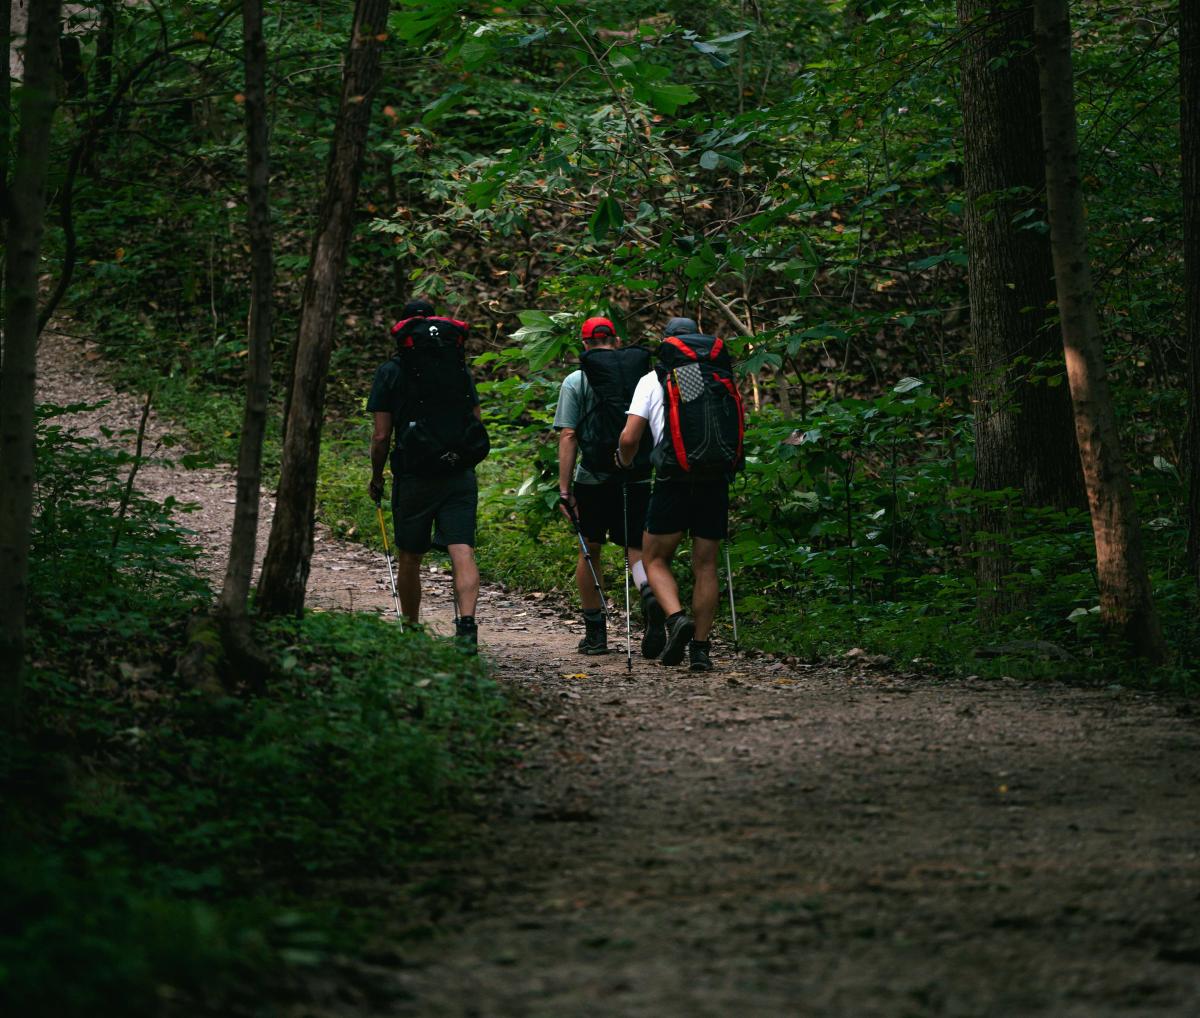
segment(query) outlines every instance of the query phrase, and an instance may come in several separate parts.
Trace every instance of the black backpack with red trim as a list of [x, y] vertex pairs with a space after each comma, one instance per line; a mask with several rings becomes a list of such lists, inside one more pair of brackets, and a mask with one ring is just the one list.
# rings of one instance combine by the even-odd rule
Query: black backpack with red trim
[[[583, 468], [595, 474], [611, 474], [614, 466], [613, 454], [626, 421], [627, 412], [638, 383], [651, 369], [652, 357], [648, 350], [639, 346], [585, 350], [580, 356], [580, 365], [595, 398], [582, 416], [576, 429]], [[625, 477], [628, 481], [649, 478], [651, 471], [651, 440], [647, 432]]]
[[473, 389], [465, 358], [465, 342], [469, 326], [465, 322], [437, 316], [419, 316], [401, 320], [390, 330], [397, 343], [396, 359], [401, 368], [408, 419], [393, 421], [396, 443], [392, 456], [392, 470], [395, 475], [433, 476], [473, 467], [487, 456], [491, 445], [484, 425], [476, 418]]
[[734, 374], [732, 360], [721, 338], [697, 333], [667, 336], [660, 346], [657, 355], [656, 371], [663, 386], [664, 412], [664, 434], [651, 455], [659, 478], [672, 479], [714, 480], [731, 477], [744, 466], [744, 405]]

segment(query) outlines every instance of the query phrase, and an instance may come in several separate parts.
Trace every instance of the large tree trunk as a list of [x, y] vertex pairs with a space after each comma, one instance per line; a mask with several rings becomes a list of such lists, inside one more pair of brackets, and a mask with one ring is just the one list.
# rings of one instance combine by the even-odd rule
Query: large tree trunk
[[[1050, 386], [1045, 379], [1064, 370], [1061, 337], [1046, 321], [1055, 296], [1049, 237], [1027, 226], [1045, 218], [1045, 186], [1037, 64], [1033, 49], [1033, 13], [1030, 0], [958, 0], [959, 19], [966, 34], [963, 50], [961, 95], [967, 199], [966, 224], [974, 388], [977, 487], [983, 491], [1018, 489], [1026, 506], [1083, 506], [1084, 492], [1069, 393], [1064, 385]], [[1005, 539], [985, 543], [978, 564], [981, 614], [986, 622], [1019, 606], [1019, 593], [1004, 586], [1012, 567]], [[981, 530], [1002, 535], [1010, 529], [1007, 509], [999, 507], [982, 512]]]
[[231, 618], [244, 617], [254, 562], [260, 502], [262, 448], [269, 394], [272, 321], [273, 258], [268, 195], [269, 168], [266, 105], [266, 54], [262, 22], [262, 0], [243, 0], [246, 128], [247, 136], [247, 196], [251, 261], [251, 303], [246, 380], [246, 396], [239, 450], [236, 503], [228, 564], [220, 602], [221, 612]]
[[34, 471], [34, 410], [36, 370], [38, 276], [51, 126], [55, 106], [59, 0], [44, 0], [34, 5], [29, 15], [23, 64], [25, 81], [21, 96], [20, 125], [10, 191], [5, 296], [5, 339], [0, 374], [0, 710], [6, 723], [16, 725], [24, 658], [29, 546], [32, 515]]
[[381, 43], [385, 35], [390, 0], [357, 0], [350, 43], [343, 76], [338, 120], [328, 162], [326, 178], [302, 301], [275, 513], [259, 588], [258, 608], [265, 613], [301, 613], [313, 549], [315, 494], [327, 372], [337, 315], [338, 299], [349, 239], [354, 223], [354, 207], [360, 180], [372, 104], [379, 77]]
[[1185, 327], [1188, 356], [1188, 405], [1186, 453], [1186, 470], [1189, 487], [1188, 512], [1189, 525], [1187, 555], [1193, 577], [1200, 586], [1200, 5], [1188, 0], [1180, 2], [1179, 40], [1180, 44], [1181, 121], [1183, 236], [1185, 290]]
[[1094, 533], [1102, 619], [1125, 635], [1135, 653], [1157, 663], [1165, 659], [1165, 647], [1151, 595], [1138, 518], [1122, 450], [1106, 374], [1104, 354], [1090, 270], [1080, 173], [1072, 72], [1071, 31], [1067, 0], [1035, 0], [1035, 36], [1038, 56], [1050, 226], [1058, 305], [1077, 435]]

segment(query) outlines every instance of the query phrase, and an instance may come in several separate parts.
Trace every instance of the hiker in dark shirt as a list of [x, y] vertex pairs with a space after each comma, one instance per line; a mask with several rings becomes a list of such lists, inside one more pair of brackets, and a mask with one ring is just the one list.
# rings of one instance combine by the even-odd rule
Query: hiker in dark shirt
[[456, 605], [456, 635], [469, 650], [477, 644], [475, 614], [480, 579], [474, 553], [478, 494], [474, 465], [487, 453], [487, 438], [480, 420], [479, 398], [461, 349], [467, 323], [435, 316], [433, 306], [422, 299], [408, 302], [392, 332], [398, 343], [398, 354], [377, 368], [366, 409], [374, 415], [369, 496], [378, 504], [384, 491], [384, 467], [391, 451], [392, 481], [391, 500], [397, 556], [397, 585], [403, 614], [410, 623], [418, 623], [421, 597], [420, 566], [424, 554], [434, 545], [446, 549], [451, 559]]

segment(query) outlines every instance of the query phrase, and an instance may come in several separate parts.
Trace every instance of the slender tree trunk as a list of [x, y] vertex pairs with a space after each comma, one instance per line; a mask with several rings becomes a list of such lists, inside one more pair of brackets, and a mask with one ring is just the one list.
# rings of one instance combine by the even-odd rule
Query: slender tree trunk
[[1039, 67], [1048, 203], [1058, 305], [1077, 435], [1094, 534], [1102, 615], [1105, 622], [1123, 633], [1135, 653], [1156, 663], [1165, 659], [1166, 651], [1152, 599], [1138, 519], [1112, 404], [1090, 270], [1079, 163], [1071, 51], [1071, 30], [1067, 0], [1035, 0], [1035, 33]]
[[357, 0], [351, 37], [344, 70], [338, 120], [328, 162], [326, 179], [302, 302], [275, 513], [259, 588], [258, 608], [271, 614], [301, 613], [312, 554], [316, 480], [328, 366], [337, 319], [338, 298], [354, 216], [354, 207], [361, 175], [372, 103], [380, 74], [380, 48], [386, 33], [389, 0]]
[[[1028, 225], [1045, 219], [1045, 185], [1037, 63], [1033, 50], [1033, 12], [1030, 0], [958, 0], [959, 19], [966, 36], [963, 48], [961, 97], [967, 198], [966, 224], [975, 410], [976, 486], [983, 491], [1018, 489], [1026, 506], [1083, 506], [1085, 498], [1069, 393], [1065, 385], [1051, 386], [1044, 379], [1063, 370], [1061, 336], [1047, 323], [1055, 292], [1049, 237]], [[1005, 587], [1013, 565], [1004, 538], [985, 542], [978, 560], [980, 614], [987, 623], [1019, 606], [1019, 593]], [[981, 512], [981, 530], [1003, 536], [1010, 527], [1008, 510], [999, 506]]]
[[246, 396], [239, 450], [236, 503], [227, 570], [219, 604], [223, 614], [232, 618], [244, 617], [254, 562], [260, 502], [262, 449], [270, 382], [270, 350], [272, 327], [273, 258], [268, 195], [269, 168], [266, 105], [266, 53], [262, 22], [262, 0], [243, 0], [246, 128], [247, 136], [247, 196], [251, 258], [251, 303], [246, 380]]
[[1185, 327], [1188, 356], [1188, 416], [1186, 450], [1186, 470], [1189, 488], [1188, 511], [1189, 526], [1187, 556], [1193, 577], [1200, 586], [1200, 6], [1192, 0], [1181, 0], [1179, 25], [1181, 100], [1181, 125], [1184, 271], [1185, 277]]
[[24, 85], [21, 96], [20, 125], [10, 191], [5, 297], [5, 341], [0, 376], [0, 708], [5, 723], [16, 726], [24, 659], [29, 547], [33, 500], [38, 265], [43, 228], [46, 177], [49, 157], [50, 131], [55, 106], [59, 0], [43, 0], [30, 10], [24, 56]]
[[96, 49], [94, 71], [94, 79], [92, 91], [98, 103], [103, 104], [107, 99], [112, 86], [116, 27], [116, 13], [114, 0], [103, 0], [100, 11], [100, 21], [96, 41]]
[[[11, 109], [11, 60], [12, 38], [11, 30], [12, 10], [12, 0], [0, 0], [0, 48], [3, 52], [5, 65], [0, 81], [0, 307], [3, 306], [3, 287], [4, 265], [7, 248], [7, 215], [9, 176], [11, 164], [12, 122]], [[3, 359], [3, 323], [0, 321], [0, 363]]]

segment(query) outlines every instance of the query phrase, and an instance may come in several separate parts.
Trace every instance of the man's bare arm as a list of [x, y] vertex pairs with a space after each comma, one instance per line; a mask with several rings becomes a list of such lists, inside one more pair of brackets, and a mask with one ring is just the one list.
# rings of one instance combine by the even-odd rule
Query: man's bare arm
[[631, 466], [636, 455], [648, 422], [646, 418], [633, 414], [627, 414], [626, 423], [619, 440], [618, 467], [625, 468]]
[[379, 502], [382, 496], [384, 467], [387, 461], [392, 429], [392, 413], [376, 411], [374, 415], [374, 426], [370, 448], [372, 474], [369, 486], [369, 493], [373, 501]]

